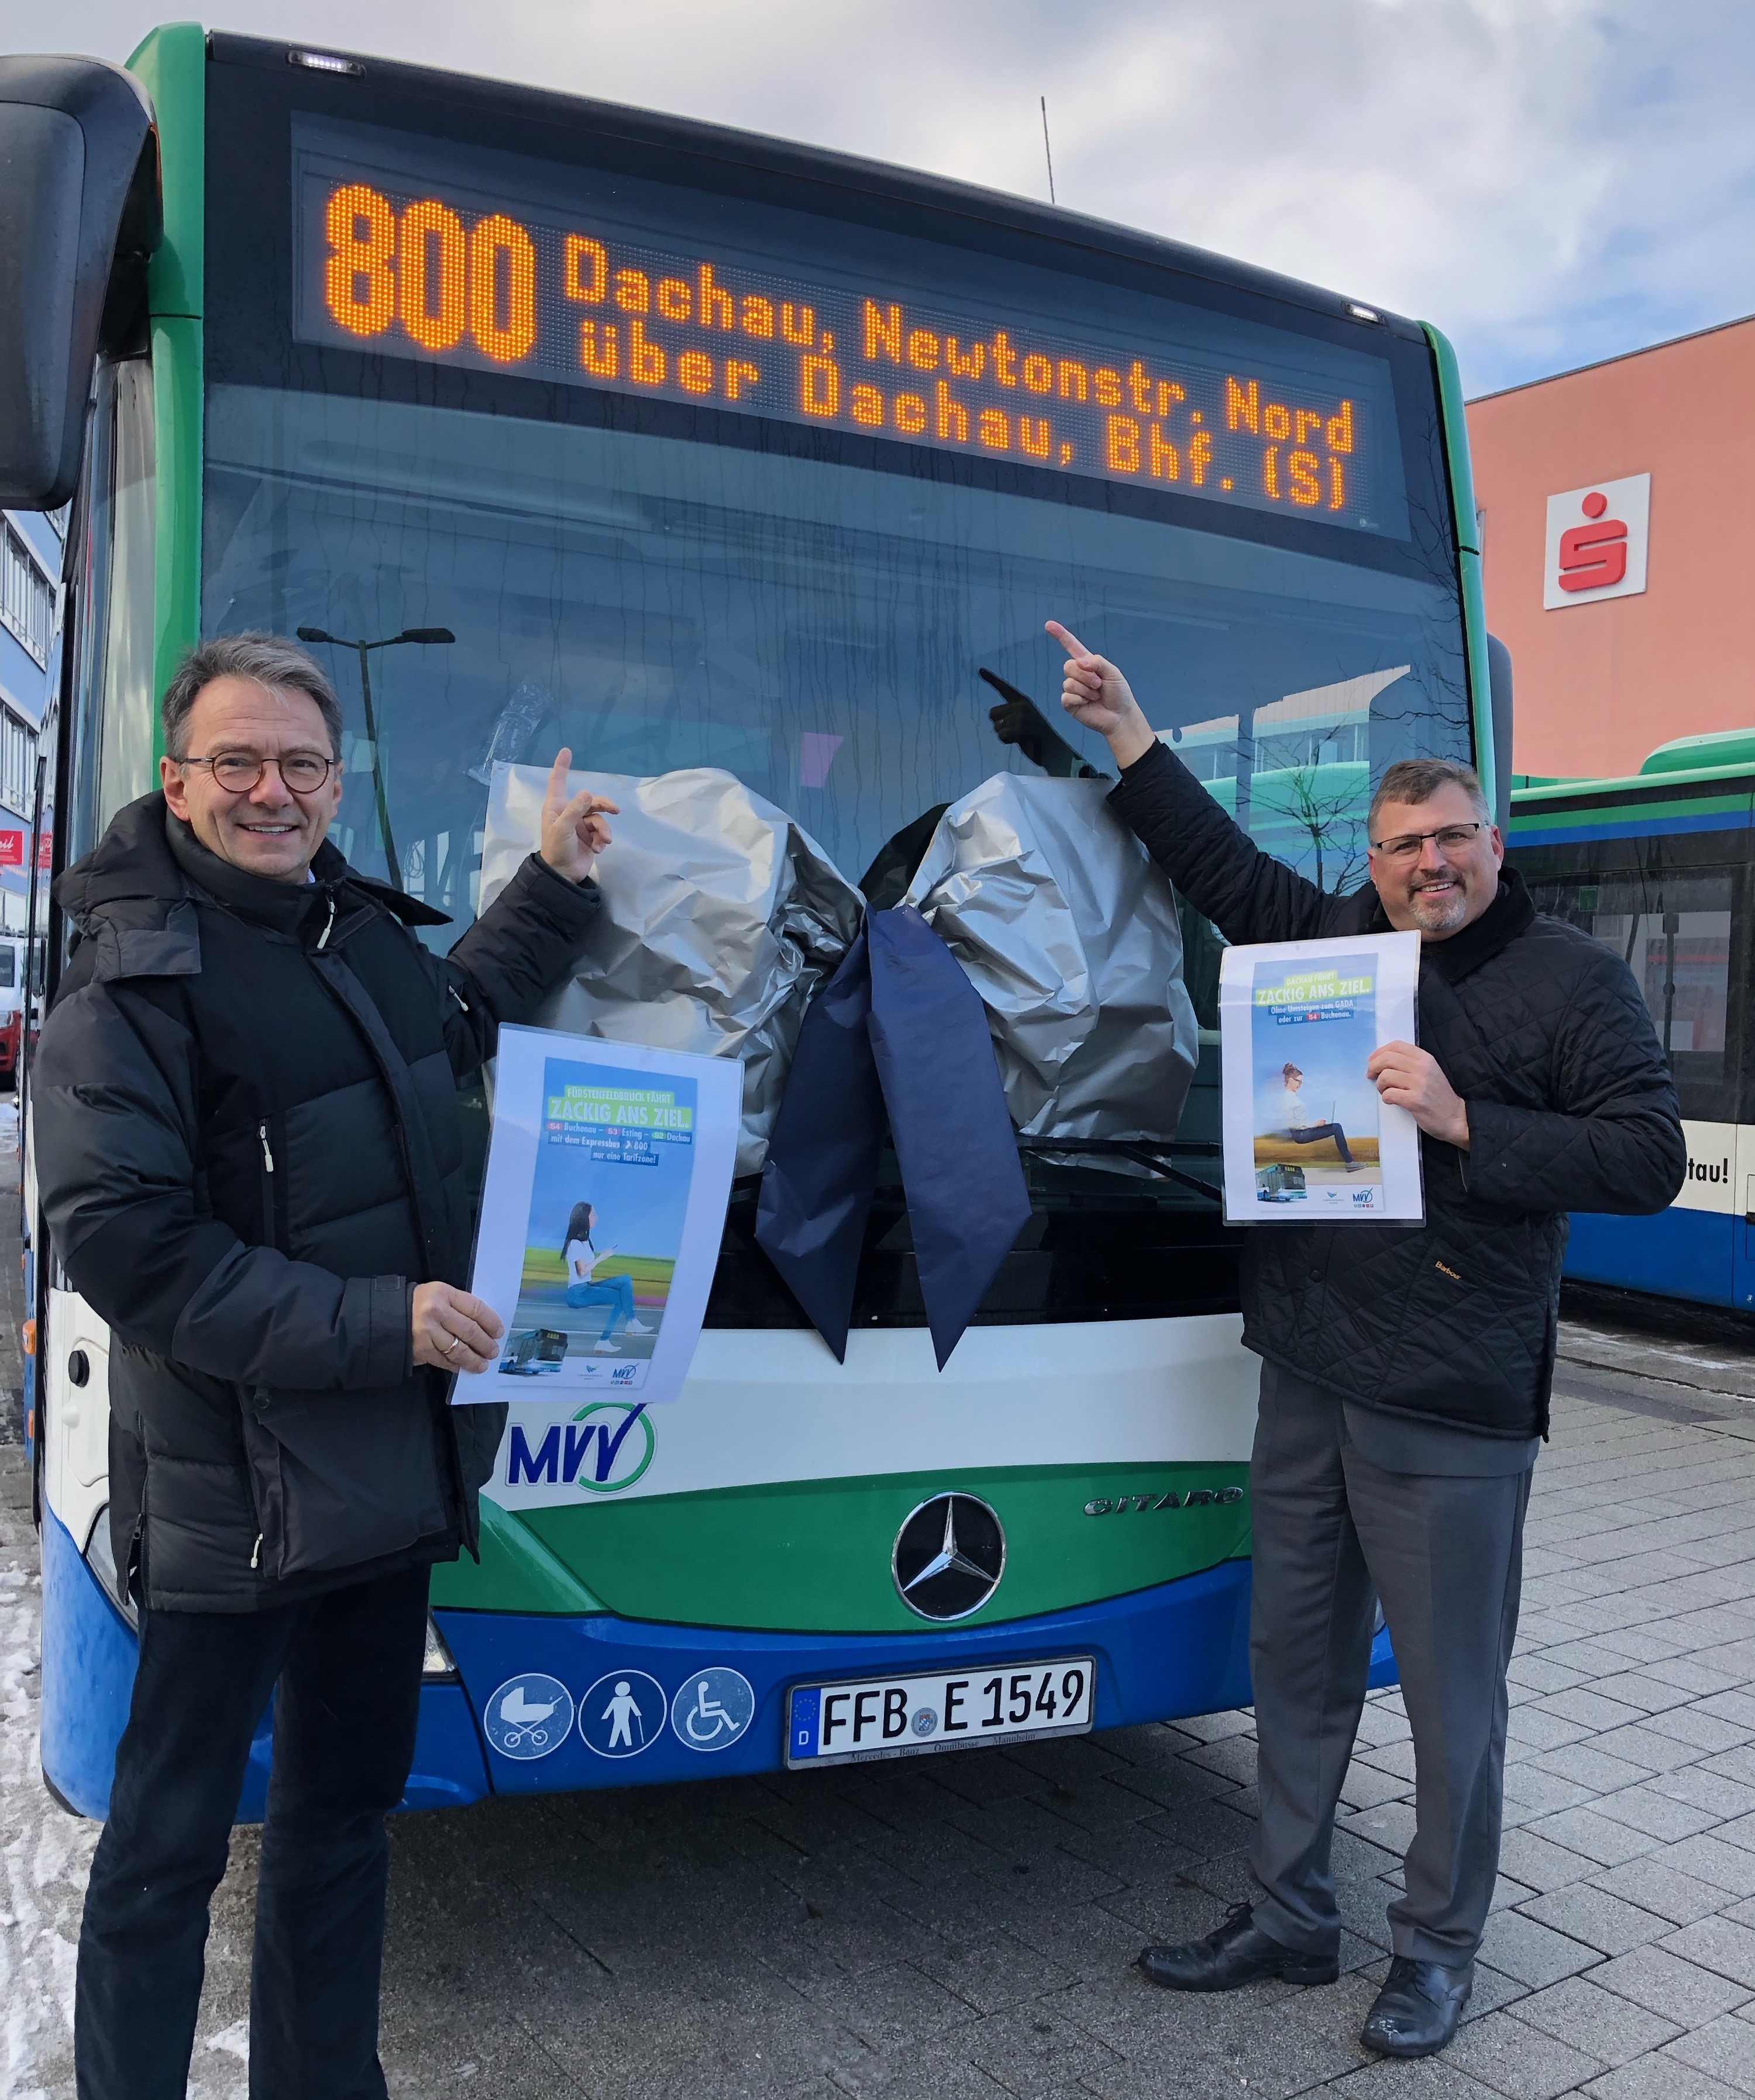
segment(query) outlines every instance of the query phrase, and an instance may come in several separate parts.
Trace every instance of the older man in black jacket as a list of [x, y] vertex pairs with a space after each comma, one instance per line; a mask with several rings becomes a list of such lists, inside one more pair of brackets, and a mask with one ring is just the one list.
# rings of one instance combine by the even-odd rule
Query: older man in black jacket
[[1365, 1068], [1385, 1101], [1409, 1109], [1420, 1128], [1427, 1223], [1422, 1228], [1276, 1228], [1249, 1233], [1243, 1260], [1244, 1341], [1264, 1358], [1252, 1473], [1255, 1574], [1251, 1645], [1261, 1811], [1253, 1866], [1258, 1895], [1204, 1941], [1144, 1951], [1140, 1965], [1151, 1980], [1175, 1990], [1224, 1990], [1263, 1979], [1333, 1982], [1340, 1929], [1329, 1860], [1334, 1817], [1365, 1691], [1375, 1599], [1381, 1599], [1398, 1658], [1416, 1758], [1416, 1831], [1405, 1860], [1405, 1892], [1389, 1908], [1394, 1960], [1362, 2036], [1368, 2047], [1400, 2056], [1430, 2054], [1449, 2040], [1467, 2001], [1499, 1858], [1508, 1666], [1519, 1610], [1523, 1524], [1534, 1459], [1547, 1430], [1560, 1268], [1569, 1210], [1655, 1212], [1674, 1198], [1687, 1167], [1676, 1094], [1637, 984], [1609, 948], [1533, 909], [1470, 768], [1443, 761], [1407, 761], [1386, 771], [1369, 813], [1370, 886], [1334, 897], [1262, 854], [1154, 735], [1120, 672], [1051, 622], [1068, 655], [1063, 704], [1107, 739], [1122, 770], [1110, 801], [1175, 884], [1232, 942], [1283, 941], [1396, 929], [1421, 933], [1420, 1046], [1383, 1045]]
[[33, 1105], [37, 1177], [56, 1251], [72, 1284], [110, 1325], [111, 1523], [117, 1570], [141, 1606], [139, 1669], [84, 1912], [75, 2001], [80, 2100], [181, 2100], [201, 1994], [209, 1896], [221, 1875], [254, 1726], [276, 1693], [273, 1765], [258, 1880], [249, 2086], [256, 2100], [366, 2100], [386, 2090], [375, 2045], [387, 1861], [384, 1816], [400, 1798], [413, 1756], [430, 1565], [476, 1543], [478, 1487], [491, 1467], [505, 1410], [450, 1406], [451, 1374], [487, 1368], [501, 1324], [466, 1288], [471, 1225], [456, 1089], [492, 1052], [498, 1023], [525, 1020], [571, 960], [600, 904], [589, 876], [614, 805], [565, 791], [569, 752], [556, 757], [536, 854], [443, 961], [413, 935], [444, 915], [349, 867], [324, 836], [341, 802], [341, 711], [320, 667], [286, 642], [251, 634], [210, 641], [191, 654], [165, 695], [162, 790], [127, 806], [55, 891], [79, 935], [34, 1061]]

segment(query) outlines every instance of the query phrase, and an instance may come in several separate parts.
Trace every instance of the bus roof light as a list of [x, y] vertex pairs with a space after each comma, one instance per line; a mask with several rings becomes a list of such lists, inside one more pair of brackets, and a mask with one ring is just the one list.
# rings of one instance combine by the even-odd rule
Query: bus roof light
[[1377, 311], [1361, 302], [1348, 302], [1346, 310], [1349, 315], [1363, 322], [1381, 324], [1383, 316]]
[[321, 72], [359, 78], [365, 77], [366, 68], [363, 64], [339, 55], [293, 47], [287, 55], [289, 64]]

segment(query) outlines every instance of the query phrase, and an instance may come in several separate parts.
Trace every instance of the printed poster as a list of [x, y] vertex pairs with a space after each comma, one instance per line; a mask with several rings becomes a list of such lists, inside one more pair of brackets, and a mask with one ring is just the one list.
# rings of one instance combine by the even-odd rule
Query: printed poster
[[1226, 1217], [1231, 1224], [1423, 1222], [1424, 1210], [1417, 1126], [1409, 1110], [1383, 1103], [1365, 1069], [1373, 1052], [1385, 1042], [1415, 1042], [1419, 934], [1409, 932], [1228, 948], [1221, 958], [1220, 1006]]
[[648, 1405], [676, 1398], [694, 1355], [717, 1260], [730, 1188], [741, 1110], [742, 1066], [736, 1061], [538, 1030], [506, 1027], [500, 1030], [491, 1137], [472, 1288], [506, 1323], [497, 1369], [456, 1379], [454, 1404], [542, 1401], [623, 1392]]

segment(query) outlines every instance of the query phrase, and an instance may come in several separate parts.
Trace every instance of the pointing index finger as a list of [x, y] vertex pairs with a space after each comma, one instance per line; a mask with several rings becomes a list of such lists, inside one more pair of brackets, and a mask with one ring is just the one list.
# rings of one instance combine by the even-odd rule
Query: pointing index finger
[[1091, 655], [1082, 642], [1059, 622], [1051, 620], [1045, 623], [1046, 631], [1051, 634], [1071, 658], [1084, 658]]
[[562, 808], [567, 800], [567, 783], [571, 768], [571, 753], [570, 748], [562, 747], [557, 752], [551, 768], [545, 799], [544, 814], [545, 818], [552, 818]]

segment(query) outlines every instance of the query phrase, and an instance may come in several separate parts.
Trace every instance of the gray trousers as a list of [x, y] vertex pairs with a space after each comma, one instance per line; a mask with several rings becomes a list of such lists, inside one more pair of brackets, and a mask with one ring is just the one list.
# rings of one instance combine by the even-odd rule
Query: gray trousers
[[[1331, 1953], [1341, 1930], [1330, 1860], [1334, 1818], [1365, 1695], [1376, 1599], [1380, 1598], [1396, 1654], [1416, 1758], [1416, 1832], [1405, 1858], [1405, 1892], [1388, 1909], [1396, 1954], [1458, 1967], [1475, 1957], [1493, 1891], [1500, 1847], [1509, 1665], [1519, 1608], [1522, 1535], [1531, 1471], [1490, 1476], [1390, 1471], [1365, 1458], [1348, 1428], [1349, 1410], [1338, 1396], [1266, 1366], [1253, 1459], [1254, 1588], [1250, 1645], [1259, 1752], [1260, 1818], [1251, 1867], [1260, 1892], [1254, 1921], [1271, 1937], [1303, 1952]], [[1479, 1441], [1457, 1432], [1463, 1451]]]

